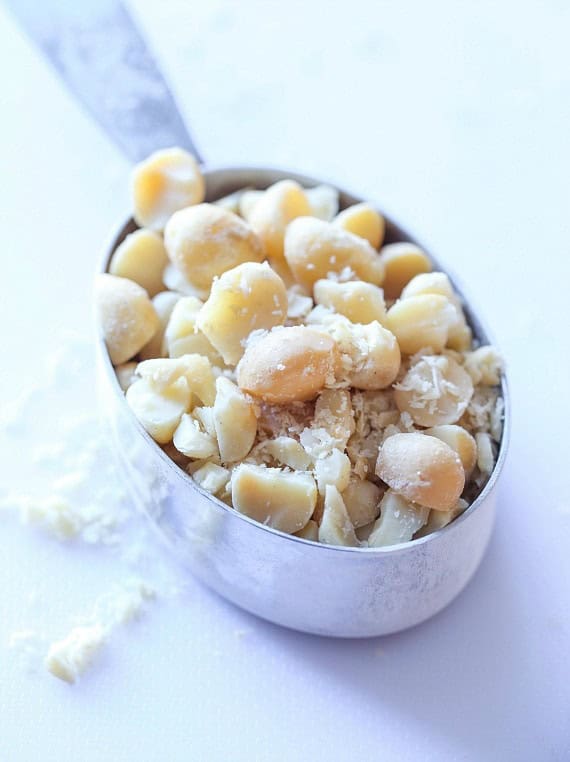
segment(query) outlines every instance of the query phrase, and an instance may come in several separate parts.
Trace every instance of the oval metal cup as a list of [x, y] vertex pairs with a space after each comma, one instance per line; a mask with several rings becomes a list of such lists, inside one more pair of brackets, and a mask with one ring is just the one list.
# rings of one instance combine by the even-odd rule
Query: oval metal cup
[[[127, 406], [101, 335], [98, 339], [98, 368], [103, 409], [112, 426], [117, 453], [124, 467], [132, 496], [194, 576], [229, 601], [262, 618], [299, 631], [336, 637], [367, 637], [393, 633], [418, 624], [440, 611], [460, 593], [477, 569], [489, 540], [494, 520], [497, 482], [505, 460], [510, 426], [509, 396], [506, 381], [501, 381], [505, 407], [503, 432], [495, 468], [484, 488], [467, 510], [448, 526], [418, 540], [378, 549], [325, 546], [284, 534], [247, 518], [198, 487], [149, 436]], [[263, 189], [280, 179], [293, 178], [308, 188], [322, 181], [294, 173], [273, 169], [225, 168], [204, 170], [209, 202], [246, 186]], [[106, 251], [100, 268], [106, 272], [114, 248], [137, 226], [131, 218], [120, 227]], [[477, 315], [464, 298], [466, 315], [475, 335], [482, 344], [490, 341]], [[386, 242], [415, 241], [406, 231], [387, 218]], [[364, 200], [357, 196], [341, 191], [341, 208]], [[436, 268], [446, 270], [432, 257]], [[450, 276], [460, 294], [456, 280]]]

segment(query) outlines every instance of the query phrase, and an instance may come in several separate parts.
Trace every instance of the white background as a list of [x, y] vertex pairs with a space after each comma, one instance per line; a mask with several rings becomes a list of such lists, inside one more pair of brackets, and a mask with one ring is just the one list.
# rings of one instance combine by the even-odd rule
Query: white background
[[[501, 483], [497, 527], [481, 568], [462, 596], [434, 620], [401, 635], [361, 642], [338, 642], [290, 633], [251, 618], [192, 583], [183, 601], [159, 603], [150, 615], [117, 638], [81, 684], [71, 688], [43, 673], [27, 674], [4, 646], [12, 630], [34, 620], [23, 615], [30, 591], [39, 589], [45, 629], [61, 637], [72, 615], [117, 576], [114, 560], [93, 550], [67, 549], [8, 520], [0, 523], [0, 758], [3, 762], [205, 760], [399, 760], [537, 761], [570, 759], [570, 519], [568, 435], [569, 410], [570, 152], [570, 6], [563, 0], [527, 2], [261, 2], [138, 0], [131, 5], [169, 80], [206, 159], [217, 164], [246, 162], [289, 166], [334, 179], [369, 196], [405, 223], [461, 276], [469, 295], [486, 317], [507, 359], [514, 407], [513, 443]], [[0, 123], [1, 315], [0, 401], [7, 407], [24, 386], [42, 380], [47, 360], [68, 334], [90, 336], [90, 282], [102, 241], [127, 207], [128, 164], [76, 105], [4, 10], [0, 10]], [[57, 439], [59, 432], [30, 428], [29, 441]], [[14, 487], [14, 474], [2, 472], [2, 486]], [[19, 460], [26, 471], [26, 446]]]

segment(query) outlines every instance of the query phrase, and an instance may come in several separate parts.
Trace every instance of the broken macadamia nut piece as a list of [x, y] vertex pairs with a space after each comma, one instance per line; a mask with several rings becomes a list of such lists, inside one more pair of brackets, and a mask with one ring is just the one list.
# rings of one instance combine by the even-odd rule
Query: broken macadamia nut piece
[[158, 152], [136, 167], [133, 176], [134, 216], [141, 228], [125, 238], [111, 257], [108, 273], [97, 279], [97, 299], [104, 338], [127, 403], [146, 431], [201, 488], [231, 508], [273, 528], [313, 542], [350, 547], [384, 547], [416, 539], [447, 526], [470, 504], [487, 482], [496, 464], [504, 411], [500, 388], [503, 361], [494, 348], [475, 344], [460, 297], [445, 273], [432, 270], [432, 260], [414, 243], [393, 241], [394, 230], [371, 204], [363, 202], [339, 210], [339, 191], [328, 185], [306, 188], [293, 179], [283, 179], [264, 189], [245, 187], [205, 204], [205, 184], [194, 158], [179, 148]]

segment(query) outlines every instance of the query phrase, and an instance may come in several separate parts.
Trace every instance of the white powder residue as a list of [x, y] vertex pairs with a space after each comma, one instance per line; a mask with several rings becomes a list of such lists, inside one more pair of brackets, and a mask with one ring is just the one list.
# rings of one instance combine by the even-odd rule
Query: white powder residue
[[130, 578], [96, 600], [91, 614], [83, 623], [73, 627], [65, 637], [52, 643], [49, 647], [44, 663], [47, 670], [56, 677], [70, 684], [74, 684], [89, 668], [116, 628], [126, 625], [141, 615], [148, 601], [155, 597], [157, 591], [142, 579]]

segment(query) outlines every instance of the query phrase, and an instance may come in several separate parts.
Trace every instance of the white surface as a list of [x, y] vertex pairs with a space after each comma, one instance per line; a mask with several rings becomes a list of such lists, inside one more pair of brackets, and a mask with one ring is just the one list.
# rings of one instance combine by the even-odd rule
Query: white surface
[[[2, 584], [0, 598], [0, 758], [6, 762], [124, 760], [412, 760], [565, 760], [570, 758], [570, 554], [567, 432], [569, 419], [568, 301], [570, 220], [570, 86], [567, 38], [570, 10], [566, 2], [392, 3], [234, 3], [136, 0], [134, 8], [172, 84], [206, 158], [217, 163], [246, 161], [287, 165], [332, 178], [373, 197], [426, 241], [461, 277], [507, 356], [513, 398], [514, 426], [509, 460], [502, 480], [498, 523], [488, 554], [467, 591], [441, 615], [412, 631], [375, 641], [335, 642], [287, 632], [251, 618], [192, 583], [182, 601], [166, 601], [115, 639], [83, 682], [72, 688], [41, 672], [29, 675], [4, 646], [12, 630], [39, 621], [51, 638], [64, 636], [72, 618], [125, 571], [113, 553], [61, 546], [8, 520], [2, 522]], [[126, 205], [127, 164], [74, 103], [7, 16], [0, 10], [0, 57], [5, 75], [0, 96], [2, 265], [0, 398], [3, 406], [26, 386], [45, 377], [45, 363], [71, 328], [85, 338], [89, 333], [91, 276], [102, 241]], [[59, 428], [39, 426], [22, 441], [2, 445], [18, 456], [27, 484], [35, 483], [36, 469], [27, 463], [28, 444], [62, 436]], [[15, 470], [1, 471], [2, 488], [13, 486]], [[91, 378], [86, 375], [84, 406], [91, 405]], [[56, 420], [65, 405], [60, 398], [51, 411]], [[40, 601], [28, 603], [34, 589]]]

